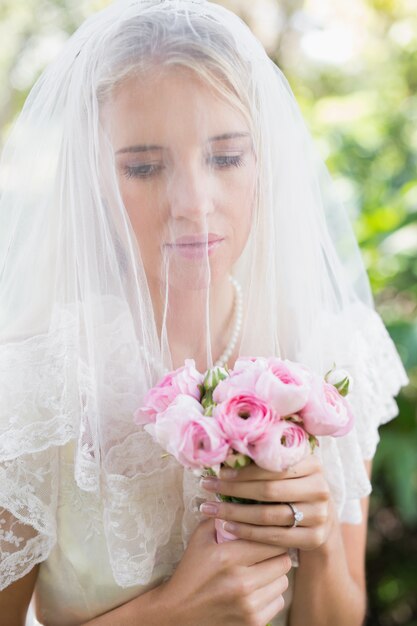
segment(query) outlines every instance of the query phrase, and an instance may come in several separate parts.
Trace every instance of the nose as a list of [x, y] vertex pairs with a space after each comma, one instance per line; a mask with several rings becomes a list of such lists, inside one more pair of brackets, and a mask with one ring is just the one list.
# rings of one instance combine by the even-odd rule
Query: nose
[[202, 167], [197, 164], [190, 164], [176, 169], [168, 186], [168, 196], [170, 207], [171, 216], [176, 219], [185, 219], [193, 221], [199, 221], [213, 211], [213, 195], [212, 182], [207, 174]]

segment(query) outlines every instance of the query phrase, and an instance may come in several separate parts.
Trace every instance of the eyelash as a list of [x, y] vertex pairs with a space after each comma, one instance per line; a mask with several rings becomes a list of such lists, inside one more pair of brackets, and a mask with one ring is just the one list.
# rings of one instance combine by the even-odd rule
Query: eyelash
[[[143, 164], [136, 166], [125, 166], [124, 170], [124, 174], [128, 179], [133, 178], [137, 178], [144, 179], [149, 178], [157, 174], [164, 169], [163, 165], [155, 164], [157, 165], [149, 164]], [[219, 156], [211, 156], [208, 160], [214, 162], [214, 165], [221, 169], [226, 169], [229, 167], [239, 167], [243, 165], [243, 159], [241, 155], [223, 155]]]
[[148, 178], [160, 172], [164, 167], [160, 165], [146, 164], [135, 166], [126, 166], [124, 169], [124, 173], [127, 179], [134, 178]]
[[239, 167], [243, 165], [243, 160], [241, 155], [223, 155], [221, 156], [213, 156], [212, 159], [218, 167], [222, 169], [230, 166], [235, 167]]

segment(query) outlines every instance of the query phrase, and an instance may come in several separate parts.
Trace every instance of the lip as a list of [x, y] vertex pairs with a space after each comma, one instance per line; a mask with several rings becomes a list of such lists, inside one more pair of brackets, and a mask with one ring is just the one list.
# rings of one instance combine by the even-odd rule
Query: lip
[[207, 235], [190, 235], [178, 237], [175, 242], [166, 244], [166, 248], [171, 252], [176, 253], [185, 258], [190, 259], [202, 259], [208, 255], [210, 256], [223, 242], [224, 238], [215, 234], [210, 233]]
[[186, 235], [179, 237], [172, 243], [166, 245], [181, 245], [204, 244], [211, 244], [215, 242], [219, 241], [224, 238], [214, 233], [210, 233], [206, 234], [203, 234], [196, 235]]

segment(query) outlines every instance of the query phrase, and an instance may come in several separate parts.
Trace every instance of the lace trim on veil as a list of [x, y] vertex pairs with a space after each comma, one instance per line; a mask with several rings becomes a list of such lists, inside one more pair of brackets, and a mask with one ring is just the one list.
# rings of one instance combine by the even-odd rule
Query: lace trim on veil
[[52, 335], [42, 335], [14, 344], [10, 343], [0, 348], [0, 590], [26, 574], [36, 564], [46, 559], [56, 540], [55, 512], [57, 499], [58, 449], [76, 435], [77, 423], [77, 414], [75, 398], [76, 385], [67, 374], [73, 365], [73, 352], [66, 329]]
[[[74, 488], [96, 493], [104, 504], [102, 520], [115, 581], [122, 587], [148, 583], [157, 564], [165, 564], [167, 573], [172, 571], [201, 516], [197, 508], [206, 494], [200, 491], [197, 477], [190, 472], [183, 472], [173, 459], [162, 458], [160, 449], [132, 423], [132, 414], [140, 398], [134, 381], [139, 367], [138, 346], [133, 344], [129, 322], [124, 313], [114, 316], [103, 325], [103, 358], [110, 368], [103, 378], [107, 391], [101, 437], [101, 456], [97, 458], [97, 441], [92, 444], [96, 424], [90, 422], [85, 400], [91, 386], [87, 370], [75, 360], [75, 334], [71, 334], [71, 325], [65, 323], [54, 335], [42, 336], [14, 345], [4, 346], [0, 354], [1, 381], [0, 462], [0, 589], [29, 572], [33, 565], [46, 559], [56, 540], [56, 509], [59, 493], [57, 478], [59, 474], [60, 448], [73, 439], [75, 447]], [[394, 346], [377, 314], [359, 306], [355, 314], [359, 331], [332, 358], [354, 375], [354, 388], [351, 398], [357, 417], [356, 427], [348, 436], [338, 439], [322, 438], [320, 449], [326, 473], [341, 519], [355, 524], [360, 521], [360, 498], [368, 494], [371, 488], [362, 460], [373, 456], [378, 440], [377, 427], [396, 415], [397, 407], [393, 397], [408, 381]], [[123, 363], [128, 366], [122, 377], [113, 369]], [[335, 325], [335, 332], [340, 340], [340, 325]]]
[[339, 354], [334, 353], [329, 361], [330, 367], [336, 358], [337, 366], [347, 369], [353, 376], [353, 389], [349, 397], [356, 416], [355, 426], [352, 432], [341, 438], [321, 438], [320, 451], [327, 478], [341, 521], [349, 523], [360, 523], [362, 517], [359, 499], [371, 494], [371, 485], [363, 461], [373, 457], [379, 440], [378, 427], [398, 415], [398, 407], [394, 398], [402, 387], [408, 383], [408, 379], [395, 347], [379, 315], [373, 310], [358, 304], [351, 311], [353, 323], [357, 329], [353, 335], [341, 341], [340, 337], [346, 337], [342, 322], [328, 326], [329, 345], [335, 346], [340, 345]]

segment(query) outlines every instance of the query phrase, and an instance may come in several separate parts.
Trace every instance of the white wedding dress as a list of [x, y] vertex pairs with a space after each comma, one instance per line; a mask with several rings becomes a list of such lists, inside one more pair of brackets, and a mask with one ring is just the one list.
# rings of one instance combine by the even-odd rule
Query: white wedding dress
[[[182, 551], [182, 511], [178, 516], [172, 528], [169, 548], [160, 552], [160, 556], [156, 560], [149, 584], [122, 588], [115, 582], [109, 559], [104, 528], [102, 523], [103, 509], [100, 500], [96, 495], [81, 491], [75, 483], [73, 465], [71, 461], [74, 446], [70, 443], [61, 449], [60, 497], [57, 509], [57, 541], [46, 561], [41, 563], [36, 587], [35, 598], [37, 619], [32, 615], [28, 618], [27, 626], [77, 626], [130, 600], [160, 583], [172, 573], [173, 566]], [[274, 626], [285, 626], [290, 590], [286, 592], [287, 604], [284, 612], [273, 621]], [[178, 490], [183, 486], [182, 470], [178, 469], [176, 476]], [[197, 506], [198, 498], [193, 502]], [[164, 498], [163, 491], [159, 497]]]
[[[25, 545], [17, 531], [8, 539], [18, 550], [5, 561], [4, 574], [8, 585], [28, 570], [28, 562], [41, 562], [35, 593], [37, 622], [32, 616], [27, 622], [44, 626], [77, 626], [128, 601], [171, 576], [193, 531], [201, 518], [198, 510], [200, 502], [208, 495], [199, 488], [199, 479], [190, 472], [184, 471], [172, 457], [161, 461], [161, 449], [133, 424], [129, 407], [125, 407], [128, 434], [122, 443], [110, 447], [104, 462], [112, 470], [101, 477], [100, 490], [88, 490], [88, 449], [82, 465], [85, 488], [81, 489], [76, 480], [77, 447], [84, 438], [69, 438], [60, 445], [52, 446], [29, 457], [20, 476], [20, 490], [30, 502], [33, 492], [42, 497], [43, 509], [34, 510], [44, 524], [43, 543], [28, 540]], [[349, 342], [356, 361], [353, 367], [346, 363], [354, 377], [355, 385], [351, 398], [357, 418], [355, 429], [342, 438], [322, 437], [319, 449], [328, 483], [341, 521], [351, 523], [360, 522], [360, 498], [370, 493], [370, 485], [361, 459], [373, 457], [378, 440], [378, 426], [397, 414], [397, 408], [393, 397], [408, 380], [392, 343], [378, 318], [366, 329], [368, 342], [363, 342], [363, 336]], [[14, 462], [5, 470], [10, 472], [10, 504], [15, 503], [19, 465]], [[286, 610], [273, 621], [274, 626], [285, 626], [292, 593], [293, 568], [290, 587], [286, 595]], [[53, 393], [45, 380], [45, 395], [49, 397]], [[0, 510], [0, 534], [3, 520]]]
[[[40, 567], [35, 593], [37, 619], [42, 626], [77, 626], [128, 601], [171, 576], [195, 527], [202, 518], [198, 511], [200, 502], [208, 496], [199, 486], [199, 479], [191, 472], [183, 470], [174, 459], [161, 457], [161, 448], [152, 442], [149, 436], [133, 423], [132, 414], [137, 405], [137, 396], [130, 392], [129, 383], [139, 369], [134, 350], [122, 318], [115, 334], [110, 324], [105, 325], [107, 368], [102, 389], [109, 389], [109, 398], [103, 406], [106, 450], [102, 451], [98, 473], [94, 448], [88, 445], [88, 411], [77, 421], [72, 412], [73, 394], [88, 388], [88, 378], [71, 380], [70, 374], [75, 369], [69, 348], [64, 353], [68, 373], [64, 400], [59, 378], [46, 375], [47, 367], [52, 371], [61, 353], [59, 335], [52, 351], [44, 351], [41, 341], [24, 343], [25, 359], [14, 350], [5, 355], [5, 391], [10, 390], [10, 409], [4, 404], [3, 455], [10, 460], [0, 464], [0, 533], [5, 549], [0, 547], [0, 588], [5, 587], [25, 574], [38, 562]], [[378, 441], [378, 426], [397, 414], [397, 408], [393, 397], [408, 380], [394, 347], [378, 317], [374, 313], [367, 326], [364, 322], [357, 337], [349, 337], [349, 346], [340, 346], [344, 356], [337, 361], [352, 373], [355, 383], [351, 401], [357, 418], [355, 428], [345, 437], [320, 439], [319, 453], [341, 522], [360, 523], [360, 498], [370, 493], [370, 485], [363, 463], [363, 458], [372, 458]], [[274, 626], [284, 626], [291, 596], [290, 584], [285, 612], [275, 619]], [[122, 359], [133, 371], [123, 370], [124, 380], [111, 366]], [[68, 405], [63, 413], [57, 413], [55, 403], [68, 399]], [[19, 397], [15, 394], [16, 378], [25, 382]], [[335, 327], [339, 339], [344, 335]], [[44, 358], [46, 367], [39, 366]], [[329, 343], [333, 339], [329, 328]]]

